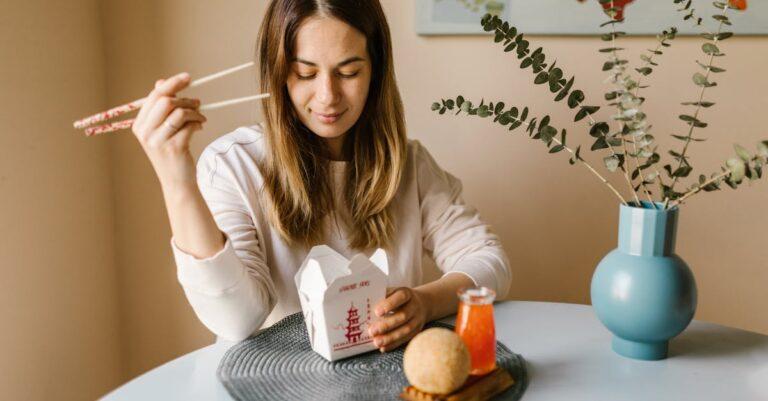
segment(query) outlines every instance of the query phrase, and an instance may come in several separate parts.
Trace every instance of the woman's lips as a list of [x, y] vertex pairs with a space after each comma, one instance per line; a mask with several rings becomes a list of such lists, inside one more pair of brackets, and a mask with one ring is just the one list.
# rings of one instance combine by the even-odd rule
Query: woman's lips
[[331, 124], [336, 122], [344, 112], [339, 112], [341, 113], [327, 114], [315, 113], [315, 114], [320, 122], [327, 124]]

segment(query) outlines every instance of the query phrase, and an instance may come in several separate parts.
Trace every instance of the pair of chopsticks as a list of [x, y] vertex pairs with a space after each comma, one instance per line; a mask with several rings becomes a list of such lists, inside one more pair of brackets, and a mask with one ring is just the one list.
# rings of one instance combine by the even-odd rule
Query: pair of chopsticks
[[[131, 127], [135, 119], [133, 118], [97, 126], [91, 127], [92, 125], [130, 112], [141, 108], [147, 98], [145, 97], [113, 108], [82, 119], [77, 121], [73, 124], [76, 129], [85, 129], [86, 136], [91, 136], [115, 131]], [[204, 105], [200, 106], [199, 110], [203, 111], [216, 109], [232, 105], [264, 98], [269, 97], [269, 93], [261, 94], [232, 99]], [[256, 63], [248, 62], [201, 78], [193, 81], [188, 87], [195, 87], [252, 66]]]

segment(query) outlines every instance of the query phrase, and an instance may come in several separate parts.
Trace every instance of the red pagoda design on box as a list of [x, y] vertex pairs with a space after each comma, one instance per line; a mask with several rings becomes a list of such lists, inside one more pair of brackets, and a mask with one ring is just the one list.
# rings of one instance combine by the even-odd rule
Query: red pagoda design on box
[[349, 343], [355, 343], [359, 341], [362, 334], [360, 327], [360, 325], [358, 313], [358, 309], [351, 302], [351, 306], [348, 311], [346, 331], [345, 335]]

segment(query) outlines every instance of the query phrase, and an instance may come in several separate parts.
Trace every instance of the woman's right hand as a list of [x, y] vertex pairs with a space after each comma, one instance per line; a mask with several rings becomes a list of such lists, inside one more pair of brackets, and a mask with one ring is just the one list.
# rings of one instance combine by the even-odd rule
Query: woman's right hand
[[189, 150], [189, 143], [193, 133], [202, 129], [202, 124], [208, 119], [198, 111], [201, 102], [197, 99], [177, 98], [176, 93], [187, 87], [191, 81], [188, 73], [182, 73], [167, 79], [158, 80], [142, 106], [132, 126], [132, 130], [148, 157], [164, 190], [169, 190], [179, 187], [196, 187], [196, 166]]

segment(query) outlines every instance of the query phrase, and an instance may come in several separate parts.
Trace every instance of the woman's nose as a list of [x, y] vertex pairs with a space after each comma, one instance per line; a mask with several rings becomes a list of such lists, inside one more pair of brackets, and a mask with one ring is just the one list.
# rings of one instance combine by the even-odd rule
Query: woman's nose
[[318, 81], [318, 87], [316, 93], [317, 100], [321, 103], [325, 105], [331, 105], [336, 103], [340, 97], [336, 87], [336, 83], [333, 77], [329, 75], [325, 75], [320, 79]]

